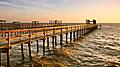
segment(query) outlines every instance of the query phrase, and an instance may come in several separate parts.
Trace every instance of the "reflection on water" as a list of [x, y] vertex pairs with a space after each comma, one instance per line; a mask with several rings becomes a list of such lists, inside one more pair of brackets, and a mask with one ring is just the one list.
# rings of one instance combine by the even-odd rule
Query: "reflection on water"
[[[30, 62], [29, 59], [28, 48], [27, 44], [24, 44], [24, 51], [25, 59], [23, 64], [22, 60], [20, 46], [14, 46], [10, 51], [10, 63], [11, 67], [120, 67], [120, 24], [102, 24], [102, 28], [100, 29], [98, 29], [88, 35], [87, 34], [84, 38], [72, 43], [73, 44], [64, 44], [64, 48], [63, 46], [62, 50], [58, 48], [53, 51], [47, 51], [46, 49], [46, 53], [45, 57], [42, 57], [42, 41], [39, 42], [40, 46], [39, 53], [36, 53], [36, 42], [33, 43], [31, 47], [32, 47], [32, 52], [33, 62]], [[6, 64], [6, 54], [2, 54], [2, 64]], [[58, 41], [57, 43], [59, 43], [59, 39]], [[57, 38], [58, 40], [59, 38], [59, 37]], [[51, 38], [50, 40], [52, 40]]]

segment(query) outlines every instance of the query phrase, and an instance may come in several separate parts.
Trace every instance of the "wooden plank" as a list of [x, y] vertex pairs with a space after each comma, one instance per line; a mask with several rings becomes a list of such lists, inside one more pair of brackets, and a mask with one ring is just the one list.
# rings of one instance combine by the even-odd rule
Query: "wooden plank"
[[1, 37], [0, 40], [0, 42], [5, 42], [7, 38], [5, 37]]
[[20, 39], [20, 37], [10, 37], [11, 40], [16, 40]]

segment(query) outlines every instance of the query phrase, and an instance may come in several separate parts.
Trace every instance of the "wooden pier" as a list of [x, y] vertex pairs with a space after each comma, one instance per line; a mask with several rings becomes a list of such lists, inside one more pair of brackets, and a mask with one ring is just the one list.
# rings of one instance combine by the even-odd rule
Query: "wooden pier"
[[18, 21], [13, 22], [11, 23], [7, 23], [6, 20], [0, 20], [0, 30], [11, 30], [24, 29], [38, 28], [49, 27], [62, 26], [63, 26], [62, 23], [62, 21], [58, 20], [50, 20], [49, 23], [41, 23], [38, 21], [32, 21], [32, 23], [22, 23]]
[[[39, 46], [38, 41], [41, 40], [43, 41], [43, 56], [45, 55], [46, 49], [46, 48], [49, 49], [51, 44], [52, 46], [53, 51], [54, 49], [57, 46], [55, 45], [60, 45], [62, 49], [63, 45], [63, 34], [67, 35], [66, 36], [66, 43], [70, 43], [69, 42], [71, 43], [73, 41], [74, 43], [74, 41], [79, 39], [81, 37], [91, 32], [96, 29], [97, 29], [98, 25], [96, 24], [81, 24], [79, 25], [71, 25], [65, 26], [63, 25], [51, 27], [37, 28], [25, 29], [9, 30], [1, 30], [0, 33], [0, 61], [1, 59], [1, 53], [7, 53], [7, 66], [9, 67], [9, 60], [10, 62], [9, 57], [10, 59], [9, 55], [11, 47], [17, 45], [21, 45], [21, 49], [22, 59], [24, 59], [23, 44], [26, 43], [28, 44], [29, 52], [29, 56], [31, 61], [32, 61], [31, 50], [31, 43], [35, 41], [37, 42], [36, 46], [37, 48], [36, 50], [38, 51], [35, 53], [39, 53]], [[60, 38], [60, 44], [57, 44], [57, 39], [58, 35]], [[52, 38], [52, 44], [49, 43], [49, 39]], [[70, 41], [68, 42], [68, 34], [71, 34], [69, 35], [70, 37]], [[47, 46], [45, 46], [45, 43], [47, 39]], [[1, 61], [0, 64], [1, 66]]]

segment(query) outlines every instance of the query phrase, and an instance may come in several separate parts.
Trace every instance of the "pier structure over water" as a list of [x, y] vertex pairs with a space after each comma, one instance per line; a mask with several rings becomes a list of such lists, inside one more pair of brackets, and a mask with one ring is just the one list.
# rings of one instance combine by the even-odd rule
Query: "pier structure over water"
[[[24, 59], [24, 55], [23, 46], [24, 48], [23, 44], [25, 43], [28, 44], [29, 52], [29, 57], [32, 62], [31, 50], [32, 52], [31, 47], [31, 43], [33, 42], [37, 42], [36, 46], [37, 48], [36, 50], [38, 51], [35, 53], [39, 53], [39, 47], [40, 49], [39, 45], [42, 45], [43, 46], [42, 51], [43, 49], [43, 56], [45, 56], [46, 50], [47, 49], [48, 51], [51, 47], [49, 46], [52, 45], [52, 49], [54, 52], [54, 48], [55, 49], [57, 45], [60, 45], [61, 50], [64, 45], [63, 44], [63, 34], [67, 35], [66, 36], [65, 39], [66, 37], [66, 41], [64, 42], [69, 43], [70, 43], [75, 41], [89, 33], [95, 30], [95, 28], [96, 30], [98, 25], [96, 24], [80, 24], [78, 25], [69, 25], [65, 26], [67, 25], [54, 26], [48, 27], [50, 26], [43, 27], [37, 28], [39, 27], [34, 28], [36, 27], [30, 29], [28, 28], [29, 29], [20, 28], [16, 30], [0, 30], [0, 61], [1, 59], [1, 53], [6, 53], [7, 55], [7, 66], [9, 67], [10, 63], [9, 65], [10, 60], [8, 59], [10, 59], [9, 52], [10, 54], [10, 49], [12, 49], [12, 46], [19, 45], [21, 46], [21, 53], [22, 59]], [[60, 42], [59, 44], [55, 41], [57, 41], [57, 38], [55, 37], [59, 37], [60, 38]], [[39, 41], [42, 40], [43, 44], [39, 44], [38, 41]], [[52, 38], [52, 44], [50, 44], [50, 38]], [[70, 39], [68, 42], [68, 36], [70, 37]], [[47, 46], [45, 46], [45, 42], [47, 42]], [[37, 25], [38, 24], [39, 26], [39, 23], [35, 24]], [[69, 33], [71, 35], [68, 35]]]
[[35, 21], [37, 20], [30, 22], [32, 23], [22, 23], [19, 21], [15, 21], [11, 23], [10, 22], [6, 22], [6, 20], [0, 20], [0, 30], [11, 30], [24, 29], [38, 28], [49, 27], [59, 26], [62, 25], [62, 20], [49, 20], [49, 23], [42, 23], [38, 21]]

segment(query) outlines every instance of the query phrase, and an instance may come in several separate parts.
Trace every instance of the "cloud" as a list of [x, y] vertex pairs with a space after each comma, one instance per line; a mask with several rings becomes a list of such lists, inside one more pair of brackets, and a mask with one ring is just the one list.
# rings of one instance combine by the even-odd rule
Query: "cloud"
[[72, 0], [64, 0], [64, 2], [70, 2]]
[[52, 7], [56, 5], [53, 4], [49, 2], [53, 0], [0, 0], [0, 4], [14, 7], [21, 8], [34, 8], [39, 9], [39, 8]]
[[55, 6], [55, 4], [51, 4], [45, 3], [42, 5], [45, 7], [51, 7]]
[[19, 7], [21, 6], [17, 5], [7, 2], [0, 2], [1, 5], [5, 5], [15, 7]]
[[0, 0], [0, 4], [1, 4], [14, 7], [23, 8], [34, 8], [39, 9], [47, 7], [48, 9], [48, 7], [52, 8], [50, 7], [55, 7], [63, 5], [66, 3], [72, 1], [70, 0]]

